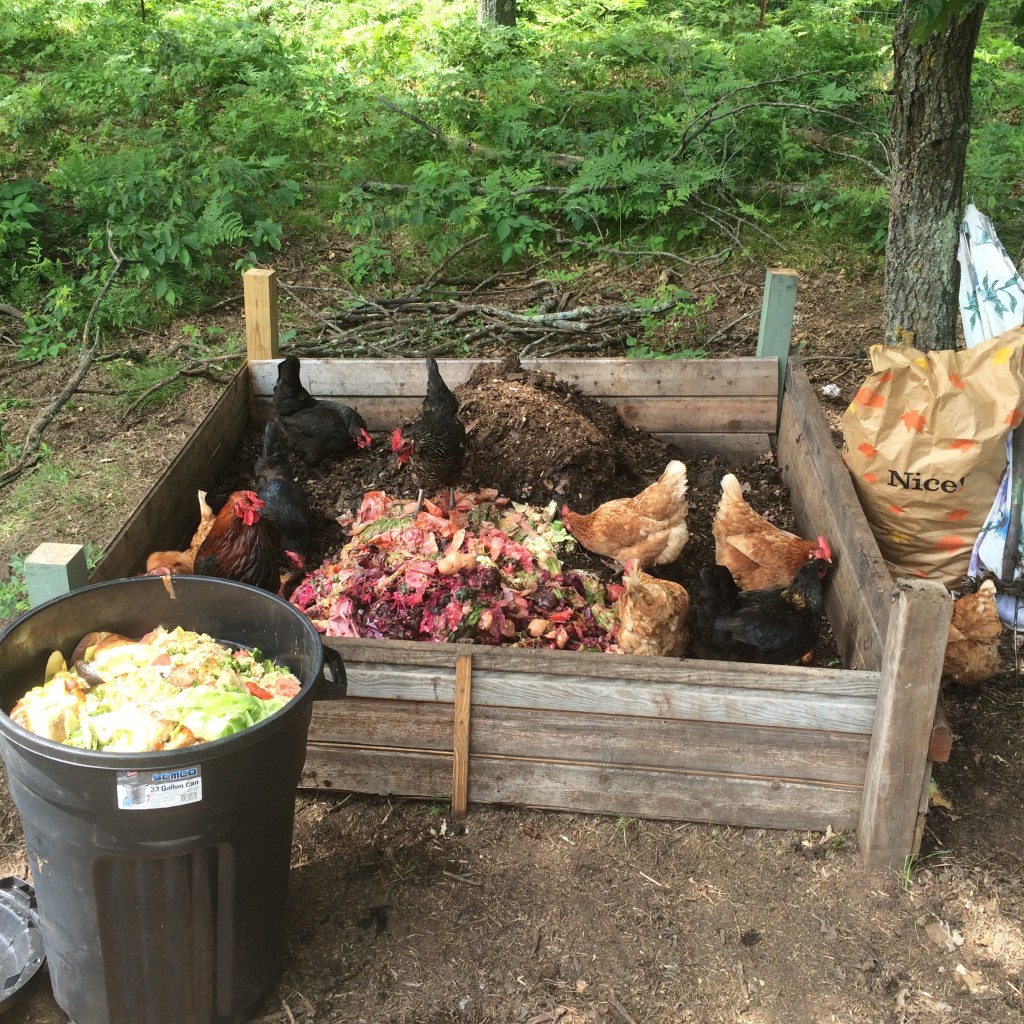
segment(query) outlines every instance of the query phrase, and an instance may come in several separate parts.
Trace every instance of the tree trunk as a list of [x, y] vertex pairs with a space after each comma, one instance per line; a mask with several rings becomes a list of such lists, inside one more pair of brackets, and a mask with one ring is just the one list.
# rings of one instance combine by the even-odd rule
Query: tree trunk
[[956, 257], [958, 229], [962, 216], [962, 191], [971, 109], [970, 83], [973, 55], [986, 5], [980, 4], [959, 21], [953, 15], [947, 28], [918, 45], [910, 42], [912, 23], [905, 0], [894, 33], [894, 66], [893, 105], [890, 117], [893, 150], [884, 301], [887, 344], [928, 349], [955, 349], [958, 306], [959, 269]]
[[516, 26], [517, 10], [516, 0], [478, 0], [478, 22], [482, 24], [491, 23], [512, 27]]

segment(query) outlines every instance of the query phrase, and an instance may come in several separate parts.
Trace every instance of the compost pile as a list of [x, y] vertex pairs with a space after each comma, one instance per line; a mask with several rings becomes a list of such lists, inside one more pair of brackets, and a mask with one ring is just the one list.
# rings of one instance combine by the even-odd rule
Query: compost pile
[[604, 584], [591, 572], [563, 569], [558, 551], [576, 547], [561, 522], [554, 518], [554, 501], [547, 510], [509, 501], [492, 489], [484, 492], [460, 492], [455, 508], [444, 515], [431, 504], [411, 518], [408, 502], [380, 492], [367, 493], [352, 528], [353, 537], [337, 558], [309, 575], [290, 598], [327, 635], [604, 651], [615, 649], [609, 637], [616, 621], [613, 608], [619, 587]]
[[[306, 559], [312, 571], [291, 597], [327, 635], [423, 639], [615, 651], [612, 611], [622, 571], [576, 545], [553, 514], [564, 504], [585, 514], [607, 500], [633, 495], [652, 483], [679, 451], [645, 431], [624, 424], [614, 408], [548, 373], [523, 369], [514, 358], [499, 364], [481, 364], [466, 383], [454, 389], [468, 433], [467, 454], [454, 521], [447, 516], [445, 495], [433, 495], [443, 506], [429, 506], [412, 525], [416, 489], [392, 452], [387, 431], [377, 431], [370, 446], [354, 456], [321, 467], [321, 477], [293, 458], [293, 472], [308, 493], [317, 523]], [[701, 568], [716, 560], [711, 525], [725, 473], [734, 471], [749, 488], [750, 503], [782, 528], [794, 529], [788, 495], [770, 453], [752, 464], [736, 465], [711, 456], [687, 457], [690, 540], [675, 563], [651, 568], [650, 573], [696, 589]], [[215, 508], [232, 490], [253, 485], [252, 468], [260, 452], [263, 431], [254, 428], [246, 439], [235, 472], [210, 496]], [[436, 571], [437, 552], [478, 556], [475, 569], [459, 566], [451, 574]], [[479, 556], [494, 539], [494, 530], [502, 535], [503, 557]], [[538, 532], [544, 539], [548, 565], [524, 544], [524, 537], [536, 546]], [[689, 655], [722, 659], [722, 652], [704, 649], [697, 638]]]

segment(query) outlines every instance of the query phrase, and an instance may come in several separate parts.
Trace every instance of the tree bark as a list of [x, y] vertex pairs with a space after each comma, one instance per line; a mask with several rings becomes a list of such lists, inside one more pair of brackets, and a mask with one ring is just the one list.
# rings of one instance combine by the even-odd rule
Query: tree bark
[[956, 259], [958, 230], [962, 215], [962, 193], [971, 108], [970, 82], [974, 51], [986, 5], [980, 4], [959, 20], [953, 15], [947, 28], [918, 45], [910, 42], [912, 19], [905, 0], [894, 33], [894, 69], [893, 104], [890, 119], [893, 149], [884, 302], [887, 344], [928, 349], [953, 349], [957, 342], [959, 267]]
[[478, 0], [478, 22], [482, 24], [491, 23], [512, 27], [516, 26], [517, 10], [516, 0]]

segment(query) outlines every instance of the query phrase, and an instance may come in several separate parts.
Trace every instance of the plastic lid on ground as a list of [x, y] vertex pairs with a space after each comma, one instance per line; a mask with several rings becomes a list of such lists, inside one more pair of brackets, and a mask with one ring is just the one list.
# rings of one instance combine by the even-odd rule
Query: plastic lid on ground
[[45, 955], [36, 909], [35, 889], [27, 882], [17, 877], [0, 878], [0, 1013], [7, 1010], [20, 996], [21, 991], [43, 964]]

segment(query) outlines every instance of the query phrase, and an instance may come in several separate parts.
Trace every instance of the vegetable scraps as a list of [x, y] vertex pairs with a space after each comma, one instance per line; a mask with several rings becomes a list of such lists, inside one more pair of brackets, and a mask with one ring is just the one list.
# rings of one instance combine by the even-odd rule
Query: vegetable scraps
[[414, 505], [379, 491], [368, 492], [355, 516], [342, 517], [339, 522], [352, 528], [352, 538], [335, 559], [310, 574], [290, 597], [324, 635], [470, 643], [568, 650], [617, 651], [613, 633], [616, 626], [615, 602], [621, 587], [603, 584], [593, 573], [563, 569], [558, 553], [571, 550], [575, 542], [555, 516], [555, 502], [543, 509], [501, 498], [494, 489], [460, 494], [447, 519], [427, 500], [418, 515], [411, 515]]

